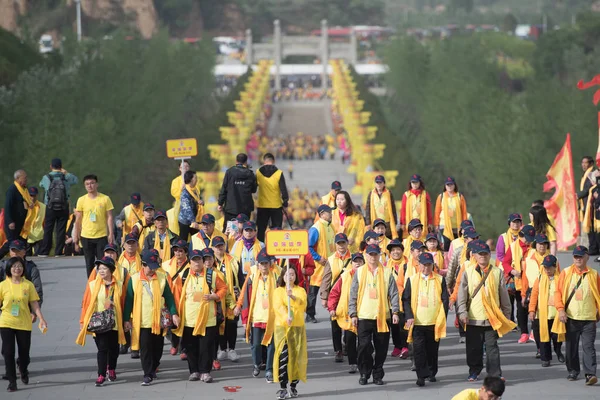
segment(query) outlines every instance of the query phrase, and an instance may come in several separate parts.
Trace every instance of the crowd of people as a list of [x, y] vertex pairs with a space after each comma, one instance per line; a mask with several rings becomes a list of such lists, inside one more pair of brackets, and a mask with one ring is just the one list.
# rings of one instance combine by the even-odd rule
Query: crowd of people
[[[290, 197], [283, 172], [276, 167], [274, 154], [266, 153], [256, 174], [249, 168], [246, 154], [238, 154], [235, 165], [226, 171], [218, 201], [219, 218], [205, 212], [196, 174], [186, 162], [171, 185], [176, 207], [164, 211], [141, 199], [140, 193], [132, 193], [130, 203], [114, 218], [111, 197], [98, 192], [98, 177], [91, 174], [82, 179], [86, 192], [75, 203], [71, 237], [74, 249], [83, 251], [87, 274], [76, 343], [83, 346], [91, 334], [98, 349], [96, 387], [117, 380], [117, 357], [127, 354], [140, 359], [144, 387], [156, 380], [166, 336], [170, 342], [170, 354], [188, 361], [189, 381], [213, 382], [213, 373], [225, 358], [237, 363], [236, 340], [240, 318], [252, 353], [252, 376], [281, 384], [276, 398], [297, 397], [299, 380], [305, 382], [308, 358], [305, 323], [317, 323], [316, 310], [319, 304], [329, 312], [335, 362], [343, 363], [346, 356], [350, 373], [359, 375], [359, 385], [383, 385], [390, 338], [393, 344], [392, 356], [410, 360], [419, 387], [437, 382], [439, 342], [446, 337], [448, 310], [455, 309], [461, 344], [465, 346], [468, 382], [478, 381], [485, 366], [487, 376], [480, 389], [461, 392], [454, 399], [488, 399], [503, 396], [504, 384], [498, 339], [513, 331], [520, 331], [519, 344], [534, 342], [542, 367], [550, 367], [554, 354], [567, 368], [569, 381], [578, 380], [582, 371], [587, 386], [597, 383], [595, 337], [600, 305], [599, 274], [587, 264], [599, 237], [590, 230], [590, 249], [580, 244], [572, 250], [572, 265], [560, 265], [556, 257], [557, 232], [542, 203], [533, 202], [527, 222], [519, 212], [508, 215], [506, 232], [497, 239], [494, 258], [489, 244], [481, 240], [456, 181], [449, 176], [434, 203], [420, 175], [411, 175], [399, 211], [382, 175], [375, 177], [373, 190], [365, 201], [364, 214], [337, 180], [321, 199], [295, 189]], [[0, 330], [9, 391], [17, 390], [16, 354], [22, 383], [27, 384], [32, 323], [38, 319], [40, 330], [48, 327], [41, 310], [43, 291], [39, 270], [27, 257], [27, 242], [38, 215], [36, 192], [27, 185], [27, 174], [20, 169], [6, 195], [2, 257], [10, 253], [2, 265]], [[40, 186], [45, 189], [46, 222], [40, 255], [52, 245], [52, 231], [57, 228], [57, 246], [63, 246], [69, 219], [69, 188], [79, 180], [63, 169], [60, 159], [54, 159]], [[301, 217], [312, 222], [308, 230], [309, 252], [290, 262], [269, 255], [264, 243], [268, 231], [282, 229], [286, 210], [294, 200], [317, 210]], [[582, 224], [597, 212], [596, 173], [587, 156], [581, 164], [585, 172], [578, 197], [582, 200]], [[583, 372], [579, 358], [579, 342], [583, 347]]]
[[[318, 136], [306, 135], [300, 131], [295, 134], [284, 137], [263, 137], [261, 145], [262, 154], [269, 153], [274, 154], [277, 159], [289, 161], [334, 159], [337, 151], [337, 146], [336, 139], [330, 135], [324, 135]], [[280, 113], [277, 117], [283, 118], [284, 113]]]

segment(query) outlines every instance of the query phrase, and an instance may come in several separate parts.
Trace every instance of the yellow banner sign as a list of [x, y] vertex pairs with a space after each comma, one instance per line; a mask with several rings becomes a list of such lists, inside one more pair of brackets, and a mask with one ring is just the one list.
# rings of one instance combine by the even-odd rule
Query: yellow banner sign
[[267, 254], [274, 256], [283, 257], [289, 256], [290, 257], [303, 255], [307, 254], [309, 250], [308, 237], [308, 230], [271, 230], [266, 232], [265, 242]]
[[172, 158], [189, 158], [198, 155], [197, 146], [197, 140], [194, 138], [188, 138], [184, 139], [166, 140], [167, 157]]

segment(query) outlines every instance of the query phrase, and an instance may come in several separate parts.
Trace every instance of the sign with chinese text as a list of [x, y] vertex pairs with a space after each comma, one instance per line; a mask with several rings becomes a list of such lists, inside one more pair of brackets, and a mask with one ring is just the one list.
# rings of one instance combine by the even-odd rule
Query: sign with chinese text
[[190, 158], [198, 154], [197, 149], [197, 142], [195, 138], [188, 138], [184, 139], [166, 140], [167, 157], [172, 158]]
[[307, 254], [309, 250], [308, 237], [308, 230], [271, 230], [266, 232], [266, 236], [265, 240], [266, 250], [269, 255], [281, 257], [298, 256]]

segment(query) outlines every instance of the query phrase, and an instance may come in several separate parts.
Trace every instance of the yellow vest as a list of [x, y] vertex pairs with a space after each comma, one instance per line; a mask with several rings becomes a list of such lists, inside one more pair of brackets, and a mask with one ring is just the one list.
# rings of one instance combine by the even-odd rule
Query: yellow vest
[[[566, 311], [567, 316], [571, 319], [589, 321], [591, 320], [596, 321], [597, 312], [595, 299], [590, 287], [589, 282], [590, 279], [596, 279], [595, 275], [588, 272], [586, 276], [582, 281], [578, 290], [572, 298]], [[564, 285], [568, 285], [567, 292], [568, 297], [577, 284], [581, 275], [574, 273], [571, 276], [571, 282], [564, 282]], [[579, 296], [577, 292], [580, 290], [581, 291]], [[576, 268], [572, 266], [568, 268]]]
[[539, 279], [542, 273], [543, 266], [541, 266], [541, 259], [539, 262], [536, 258], [537, 254], [534, 249], [533, 254], [529, 255], [526, 259], [525, 264], [526, 262], [525, 272], [528, 282], [528, 287], [532, 289], [536, 280]]
[[44, 226], [43, 226], [45, 218], [46, 210], [46, 204], [37, 201], [35, 207], [39, 207], [27, 238], [28, 243], [35, 243], [42, 240], [44, 236]]
[[[316, 246], [315, 251], [320, 255], [322, 259], [328, 259], [335, 251], [335, 242], [334, 244], [335, 234], [330, 224], [325, 224], [320, 218], [312, 227], [318, 230], [319, 236]], [[310, 285], [320, 287], [324, 271], [324, 266], [315, 261], [315, 269], [310, 281]]]
[[257, 298], [254, 303], [254, 307], [252, 315], [252, 319], [251, 323], [267, 323], [269, 318], [269, 307], [271, 306], [269, 303], [269, 290], [275, 290], [274, 288], [272, 289], [267, 286], [268, 280], [263, 280], [261, 275], [258, 270], [253, 276], [252, 285], [258, 285], [256, 293]]
[[[193, 235], [191, 241], [193, 251], [194, 250], [202, 250], [206, 248], [206, 243], [205, 245], [204, 239], [201, 233], [199, 231], [197, 234]], [[209, 237], [209, 241], [210, 241], [209, 245], [212, 245], [212, 240], [216, 237], [218, 236], [223, 238], [225, 242], [226, 243], [227, 243], [227, 239], [223, 233], [215, 227], [212, 236]]]
[[[482, 277], [476, 269], [476, 265], [467, 265], [464, 272], [467, 274], [469, 299], [471, 299], [471, 304], [468, 313], [469, 320], [473, 320], [480, 321], [487, 320], [487, 316], [484, 307], [481, 295], [487, 290], [488, 282], [493, 279], [495, 282], [495, 287], [499, 289], [501, 277], [503, 272], [500, 268], [491, 266], [492, 270], [489, 275], [483, 287], [482, 287], [473, 299], [472, 294], [481, 281]], [[495, 293], [491, 293], [495, 300], [496, 304], [500, 305], [499, 292], [495, 290]]]
[[143, 221], [144, 215], [143, 217], [143, 212], [144, 202], [139, 202], [138, 209], [134, 210], [131, 204], [125, 207], [124, 210], [125, 219], [124, 219], [122, 228], [123, 234], [123, 238], [130, 233], [134, 225], [140, 221]]
[[[557, 276], [553, 277], [555, 279], [549, 280], [548, 297], [548, 319], [555, 319], [557, 312], [556, 308], [554, 305], [554, 299], [556, 287], [556, 282], [558, 278], [558, 274]], [[536, 319], [539, 319], [539, 311], [536, 312]], [[538, 310], [539, 310], [539, 293], [538, 295]]]
[[[360, 319], [365, 319], [376, 320], [378, 316], [378, 298], [371, 298], [370, 293], [371, 289], [375, 288], [377, 277], [371, 274], [366, 264], [360, 268], [365, 268], [366, 279], [365, 292], [363, 293], [358, 293], [358, 296], [362, 296], [362, 301], [360, 307], [357, 311], [357, 317]], [[378, 269], [378, 273], [384, 272], [384, 286], [385, 284], [384, 292], [387, 297], [389, 281], [392, 271], [390, 268]], [[386, 318], [390, 318], [389, 312], [389, 300], [386, 300], [388, 307], [386, 307]]]
[[[102, 290], [102, 287], [98, 293], [96, 305], [96, 309], [94, 311], [98, 312], [102, 312], [106, 310], [105, 305], [105, 301], [107, 298], [106, 294], [106, 290]], [[97, 281], [95, 279], [88, 282], [90, 293], [94, 294], [95, 285]], [[116, 281], [121, 293], [122, 293], [123, 281]], [[116, 323], [112, 330], [117, 331], [118, 327], [117, 328]], [[115, 299], [113, 295], [113, 301], [116, 302], [121, 300], [119, 299]], [[93, 301], [93, 299], [90, 300]]]
[[331, 271], [331, 279], [330, 288], [332, 288], [334, 283], [339, 276], [347, 269], [342, 268], [347, 264], [346, 268], [351, 267], [349, 260], [351, 260], [351, 256], [348, 249], [344, 259], [341, 259], [337, 252], [329, 257], [328, 260], [330, 265]]
[[[152, 328], [153, 305], [153, 301], [148, 291], [152, 292], [151, 291], [151, 282], [147, 282], [147, 286], [142, 282], [142, 293], [137, 293], [136, 295], [142, 295], [142, 315], [141, 328]], [[159, 271], [156, 272], [156, 277], [159, 281], [160, 291], [159, 295], [162, 295], [166, 284], [167, 283], [166, 274]], [[135, 290], [140, 279], [140, 273], [136, 273], [131, 276], [132, 286]], [[164, 299], [163, 301], [163, 307], [164, 305]]]
[[137, 254], [135, 260], [130, 263], [128, 259], [125, 257], [125, 253], [122, 253], [117, 263], [127, 270], [130, 275], [132, 275], [138, 272], [142, 268], [141, 263], [141, 258]]
[[264, 208], [281, 208], [283, 203], [279, 186], [280, 179], [282, 175], [282, 171], [278, 170], [272, 175], [269, 177], [265, 177], [259, 169], [256, 173], [257, 182], [259, 187], [258, 196], [257, 207]]
[[[416, 312], [414, 316], [414, 321], [415, 325], [424, 326], [435, 325], [438, 313], [438, 309], [441, 299], [438, 293], [441, 293], [442, 276], [434, 274], [432, 279], [423, 280], [420, 284]], [[415, 290], [412, 284], [413, 279], [411, 279], [411, 290]], [[436, 285], [438, 285], [438, 289], [436, 289]]]
[[[186, 279], [191, 281], [187, 284], [185, 298], [186, 303], [185, 306], [185, 326], [195, 328], [200, 308], [200, 302], [194, 302], [194, 292], [200, 292], [203, 296], [202, 292], [205, 278], [206, 270], [204, 272], [201, 276], [197, 277], [190, 272]], [[206, 324], [206, 327], [211, 327], [216, 325], [216, 316], [215, 311], [216, 307], [208, 307], [208, 316]], [[215, 271], [211, 284], [211, 288], [214, 293], [216, 290], [216, 286], [217, 274]]]

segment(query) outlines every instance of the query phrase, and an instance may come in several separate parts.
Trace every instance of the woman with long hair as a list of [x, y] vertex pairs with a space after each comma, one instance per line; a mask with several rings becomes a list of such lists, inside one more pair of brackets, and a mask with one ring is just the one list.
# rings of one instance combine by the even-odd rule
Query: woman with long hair
[[[284, 399], [298, 396], [296, 385], [301, 380], [306, 383], [306, 374], [308, 358], [307, 349], [306, 331], [304, 318], [307, 302], [307, 296], [305, 290], [298, 286], [298, 273], [294, 267], [288, 267], [277, 280], [277, 288], [273, 295], [273, 306], [275, 314], [274, 340], [275, 346], [274, 369], [275, 373], [274, 381], [280, 383], [280, 389], [277, 394], [277, 399]], [[290, 384], [289, 390], [286, 386]]]
[[408, 185], [408, 189], [403, 195], [400, 216], [400, 227], [403, 231], [403, 238], [407, 238], [408, 234], [405, 230], [406, 225], [413, 219], [419, 219], [428, 232], [433, 231], [433, 220], [431, 206], [431, 199], [428, 192], [425, 189], [425, 184], [420, 175], [415, 174], [411, 176]]
[[534, 206], [529, 209], [529, 214], [531, 222], [531, 225], [535, 228], [536, 234], [546, 234], [550, 243], [550, 253], [555, 256], [556, 255], [557, 247], [556, 229], [548, 217], [546, 209], [542, 206]]
[[2, 341], [2, 350], [6, 371], [6, 376], [9, 382], [7, 392], [13, 392], [17, 390], [15, 357], [16, 353], [15, 341], [18, 347], [19, 368], [21, 375], [21, 380], [26, 386], [29, 382], [29, 375], [28, 368], [30, 361], [30, 354], [32, 323], [31, 314], [35, 314], [40, 322], [40, 329], [45, 330], [47, 325], [39, 306], [39, 297], [33, 284], [24, 277], [25, 261], [19, 257], [11, 257], [6, 264], [5, 271], [6, 279], [0, 283], [0, 334]]
[[[80, 318], [80, 332], [76, 341], [79, 345], [84, 346], [87, 333], [94, 335], [97, 351], [98, 376], [95, 383], [97, 387], [103, 386], [106, 380], [112, 382], [116, 380], [116, 367], [119, 354], [119, 345], [125, 345], [126, 341], [123, 326], [123, 312], [126, 290], [123, 290], [123, 286], [127, 287], [129, 280], [129, 274], [123, 280], [117, 279], [115, 274], [116, 266], [113, 258], [106, 256], [95, 262], [97, 273], [94, 279], [87, 282], [82, 303], [82, 308]], [[87, 330], [94, 313], [100, 313], [112, 309], [114, 313], [114, 326], [106, 331], [93, 333]]]
[[355, 253], [359, 251], [360, 240], [365, 228], [365, 223], [362, 214], [358, 211], [351, 198], [348, 192], [343, 190], [336, 193], [335, 200], [336, 207], [332, 213], [332, 226], [336, 234], [339, 233], [344, 233], [348, 238], [349, 248], [351, 253]]
[[454, 178], [449, 176], [445, 180], [443, 192], [437, 198], [434, 215], [434, 227], [443, 235], [443, 251], [448, 252], [451, 242], [459, 236], [459, 229], [461, 222], [467, 218], [467, 211], [466, 202], [464, 196], [458, 192], [458, 186]]
[[189, 236], [191, 236], [198, 232], [199, 228], [198, 222], [201, 218], [204, 212], [203, 201], [200, 197], [200, 192], [196, 187], [198, 178], [195, 171], [189, 170], [184, 173], [184, 180], [185, 186], [181, 192], [180, 207], [178, 219], [180, 233], [179, 237], [189, 242]]

